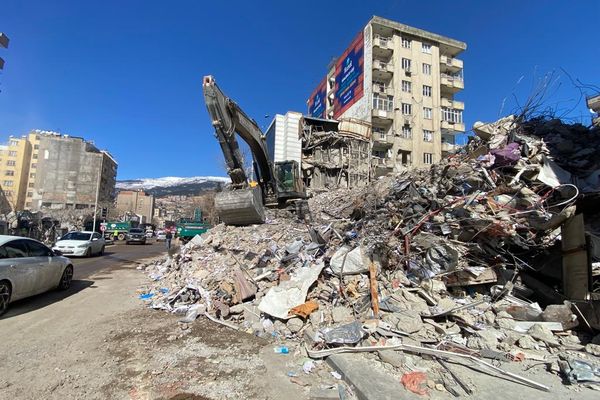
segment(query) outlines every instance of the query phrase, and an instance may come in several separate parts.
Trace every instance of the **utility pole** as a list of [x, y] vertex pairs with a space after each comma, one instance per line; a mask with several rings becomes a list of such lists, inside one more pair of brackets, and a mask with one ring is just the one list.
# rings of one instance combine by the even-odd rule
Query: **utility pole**
[[97, 184], [95, 200], [94, 212], [93, 221], [93, 227], [92, 232], [95, 232], [96, 226], [97, 212], [99, 195], [101, 178], [101, 174], [103, 165], [103, 157], [101, 160], [100, 167], [98, 173]]

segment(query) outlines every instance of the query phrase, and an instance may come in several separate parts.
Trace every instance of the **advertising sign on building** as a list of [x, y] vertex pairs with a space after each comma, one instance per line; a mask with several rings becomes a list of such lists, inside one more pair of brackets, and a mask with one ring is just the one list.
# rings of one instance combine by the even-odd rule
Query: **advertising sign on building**
[[326, 79], [323, 80], [311, 95], [308, 101], [308, 112], [310, 116], [320, 118], [325, 118], [326, 106], [325, 108], [326, 94]]
[[364, 90], [363, 86], [364, 76], [364, 42], [362, 30], [348, 48], [337, 61], [335, 71], [335, 87], [334, 110], [334, 117], [336, 119], [358, 100], [362, 98]]

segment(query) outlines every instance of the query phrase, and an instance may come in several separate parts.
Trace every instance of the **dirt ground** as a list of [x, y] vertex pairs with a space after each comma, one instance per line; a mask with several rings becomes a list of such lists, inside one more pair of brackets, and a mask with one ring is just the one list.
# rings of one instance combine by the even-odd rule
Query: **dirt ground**
[[84, 280], [74, 281], [72, 289], [68, 293], [53, 292], [14, 304], [9, 312], [0, 322], [2, 361], [0, 365], [0, 399], [182, 399], [299, 399], [308, 397], [308, 388], [291, 382], [285, 371], [300, 368], [292, 355], [275, 354], [271, 342], [200, 319], [188, 326], [177, 322], [179, 317], [146, 308], [137, 297], [136, 289], [145, 282], [145, 277], [133, 264], [101, 272]]

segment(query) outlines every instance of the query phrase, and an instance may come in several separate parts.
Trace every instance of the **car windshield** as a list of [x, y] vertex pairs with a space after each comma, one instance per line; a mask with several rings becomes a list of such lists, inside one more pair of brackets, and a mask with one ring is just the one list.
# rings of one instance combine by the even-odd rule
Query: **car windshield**
[[130, 231], [128, 232], [133, 233], [143, 233], [142, 229], [130, 229]]
[[90, 233], [76, 232], [70, 232], [61, 238], [60, 240], [74, 240], [87, 241], [91, 239], [91, 235]]

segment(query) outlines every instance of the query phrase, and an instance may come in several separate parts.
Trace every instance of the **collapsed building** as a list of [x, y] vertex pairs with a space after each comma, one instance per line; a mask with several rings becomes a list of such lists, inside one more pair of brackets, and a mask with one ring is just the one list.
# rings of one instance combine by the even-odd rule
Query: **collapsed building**
[[[427, 168], [409, 170], [351, 188], [343, 187], [315, 194], [310, 200], [311, 224], [270, 210], [267, 224], [238, 227], [219, 225], [172, 254], [143, 266], [153, 282], [139, 290], [151, 307], [185, 315], [181, 322], [190, 323], [201, 315], [213, 321], [285, 344], [303, 357], [318, 360], [348, 353], [373, 353], [357, 356], [360, 364], [386, 363], [386, 373], [415, 393], [426, 394], [427, 390], [418, 384], [432, 379], [429, 389], [452, 392], [460, 386], [467, 394], [478, 392], [476, 380], [456, 375], [456, 364], [443, 366], [445, 361], [465, 361], [507, 380], [548, 392], [551, 387], [536, 380], [540, 373], [560, 377], [558, 381], [581, 389], [600, 382], [600, 212], [600, 164], [593, 150], [600, 147], [600, 130], [543, 118], [525, 120], [511, 116], [492, 123], [478, 123], [473, 127], [476, 135], [461, 152]], [[308, 160], [314, 160], [319, 140], [337, 141], [340, 132], [326, 120], [308, 120]], [[314, 168], [336, 184], [340, 166], [318, 165]], [[515, 363], [525, 363], [518, 374], [507, 371]]]

